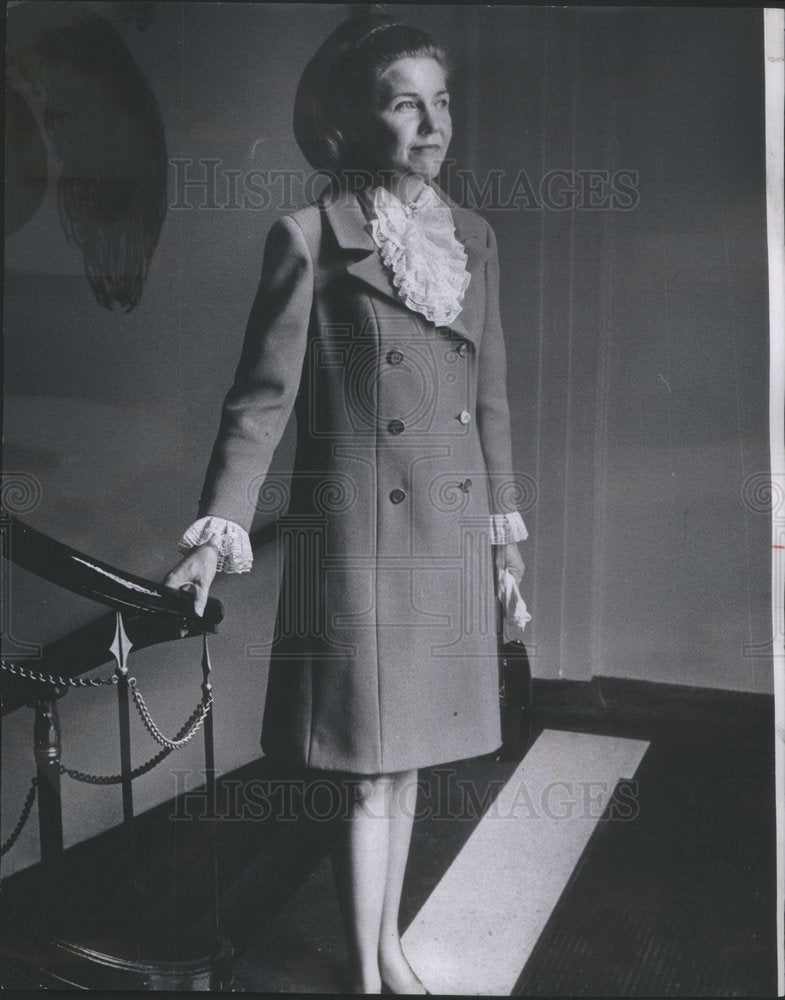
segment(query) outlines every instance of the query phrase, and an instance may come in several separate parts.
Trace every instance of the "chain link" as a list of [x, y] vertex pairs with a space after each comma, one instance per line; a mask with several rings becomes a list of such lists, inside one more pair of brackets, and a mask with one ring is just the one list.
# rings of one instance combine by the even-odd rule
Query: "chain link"
[[93, 688], [105, 685], [115, 685], [119, 682], [116, 674], [103, 678], [93, 678], [65, 677], [48, 674], [28, 668], [23, 667], [5, 660], [0, 660], [0, 670], [30, 681], [59, 687], [82, 688]]
[[[127, 682], [137, 709], [148, 732], [163, 748], [151, 758], [130, 772], [130, 779], [134, 780], [153, 769], [175, 750], [179, 749], [193, 739], [202, 727], [213, 703], [213, 698], [209, 688], [200, 702], [172, 740], [166, 737], [154, 721], [141, 693], [138, 689], [136, 679], [132, 677]], [[79, 688], [94, 688], [105, 685], [118, 685], [119, 679], [117, 672], [106, 678], [69, 678], [48, 674], [18, 665], [5, 660], [0, 660], [0, 670], [27, 680], [58, 687]], [[29, 818], [37, 793], [38, 778], [34, 776], [26, 797], [19, 820], [11, 834], [0, 848], [0, 857], [4, 856], [15, 844]], [[113, 785], [123, 782], [123, 774], [104, 775], [85, 773], [60, 764], [58, 772], [80, 782], [97, 785]]]
[[[103, 786], [107, 786], [121, 783], [123, 779], [122, 774], [108, 775], [102, 775], [86, 773], [60, 765], [59, 769], [60, 773], [82, 783]], [[172, 751], [166, 750], [158, 753], [144, 764], [131, 771], [131, 781], [157, 766]]]
[[137, 686], [135, 678], [130, 678], [128, 682], [135, 704], [144, 724], [152, 738], [162, 746], [170, 750], [178, 749], [191, 740], [197, 733], [203, 724], [212, 704], [212, 695], [208, 694], [195, 709], [190, 718], [194, 720], [192, 728], [183, 735], [179, 732], [173, 740], [168, 739], [161, 731], [155, 723]]
[[[130, 772], [131, 781], [153, 769], [175, 750], [182, 746], [195, 736], [203, 724], [212, 704], [211, 697], [197, 706], [172, 740], [167, 740], [164, 748], [146, 762]], [[91, 774], [61, 766], [59, 771], [80, 782], [97, 785], [110, 785], [122, 783], [123, 778], [122, 774], [106, 775]], [[150, 723], [156, 732], [160, 732], [150, 716], [145, 706]], [[136, 692], [135, 679], [131, 678], [129, 682], [132, 692]], [[147, 729], [152, 733], [143, 715]], [[161, 733], [161, 739], [167, 739]]]
[[31, 786], [28, 792], [18, 821], [14, 829], [10, 835], [0, 848], [0, 857], [4, 856], [15, 844], [29, 818], [36, 798], [38, 780], [36, 775], [31, 779]]

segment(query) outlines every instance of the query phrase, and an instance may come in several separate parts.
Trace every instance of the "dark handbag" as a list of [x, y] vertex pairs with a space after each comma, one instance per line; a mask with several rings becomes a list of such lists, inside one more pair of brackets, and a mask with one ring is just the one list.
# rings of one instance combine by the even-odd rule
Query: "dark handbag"
[[503, 745], [496, 755], [498, 760], [520, 760], [531, 736], [532, 694], [532, 682], [530, 666], [525, 645], [519, 641], [503, 642], [500, 635], [498, 639], [499, 692], [502, 735]]

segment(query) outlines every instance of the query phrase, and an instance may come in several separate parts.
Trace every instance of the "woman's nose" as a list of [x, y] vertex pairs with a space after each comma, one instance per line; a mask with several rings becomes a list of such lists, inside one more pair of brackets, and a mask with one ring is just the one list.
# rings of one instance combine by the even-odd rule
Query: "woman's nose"
[[436, 130], [435, 118], [433, 114], [429, 109], [425, 108], [421, 114], [421, 119], [419, 129], [421, 132], [426, 133], [431, 132]]

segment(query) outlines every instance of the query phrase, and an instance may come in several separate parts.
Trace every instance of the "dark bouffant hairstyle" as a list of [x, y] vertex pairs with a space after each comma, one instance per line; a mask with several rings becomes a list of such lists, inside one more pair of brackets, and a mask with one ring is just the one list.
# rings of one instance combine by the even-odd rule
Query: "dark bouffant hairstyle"
[[378, 74], [394, 61], [409, 57], [429, 57], [435, 59], [447, 73], [449, 69], [445, 51], [422, 30], [405, 25], [387, 14], [376, 13], [352, 18], [333, 31], [306, 66], [297, 90], [293, 121], [295, 138], [306, 159], [315, 169], [337, 174], [347, 171], [368, 169], [367, 154], [358, 144], [351, 126], [365, 111]]

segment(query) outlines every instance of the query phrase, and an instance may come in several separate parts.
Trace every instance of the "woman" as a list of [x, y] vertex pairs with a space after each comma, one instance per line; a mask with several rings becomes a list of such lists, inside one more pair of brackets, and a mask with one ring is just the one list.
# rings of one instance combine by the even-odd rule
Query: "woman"
[[452, 204], [434, 183], [451, 139], [445, 54], [427, 35], [382, 15], [344, 23], [326, 41], [304, 71], [295, 106], [295, 135], [310, 164], [334, 178], [316, 204], [275, 222], [267, 239], [261, 279], [233, 386], [227, 396], [195, 523], [179, 543], [189, 554], [165, 580], [171, 586], [195, 585], [197, 610], [202, 612], [215, 571], [245, 571], [252, 561], [247, 536], [259, 487], [293, 407], [297, 416], [297, 445], [284, 542], [286, 556], [263, 723], [262, 746], [267, 756], [323, 772], [356, 777], [357, 790], [334, 861], [346, 926], [354, 989], [364, 992], [426, 993], [401, 951], [397, 917], [412, 825], [411, 809], [401, 807], [420, 767], [491, 752], [500, 745], [493, 561], [520, 579], [524, 568], [515, 543], [527, 535], [514, 501], [504, 348], [498, 313], [498, 267], [494, 234], [481, 218]]

